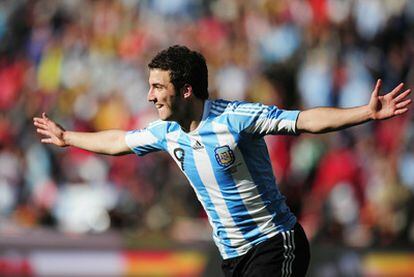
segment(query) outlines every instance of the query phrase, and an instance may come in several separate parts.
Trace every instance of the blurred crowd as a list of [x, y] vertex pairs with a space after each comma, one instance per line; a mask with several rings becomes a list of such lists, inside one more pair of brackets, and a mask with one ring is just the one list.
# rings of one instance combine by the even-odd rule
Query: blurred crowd
[[[231, 0], [99, 0], [2, 0], [0, 4], [0, 233], [11, 233], [30, 228], [53, 228], [70, 233], [103, 232], [111, 229], [138, 232], [160, 232], [176, 239], [209, 239], [210, 235], [203, 212], [191, 188], [177, 167], [164, 152], [138, 158], [133, 155], [118, 157], [98, 155], [74, 148], [59, 148], [41, 144], [31, 119], [45, 112], [67, 129], [81, 131], [142, 128], [157, 118], [154, 108], [147, 102], [148, 78], [147, 64], [155, 53], [173, 44], [182, 44], [205, 54], [209, 69], [209, 90], [212, 98], [257, 101], [287, 109], [303, 109], [319, 106], [349, 107], [368, 103], [376, 78], [383, 78], [383, 92], [387, 92], [401, 82], [414, 89], [414, 0], [257, 0], [253, 1]], [[287, 196], [289, 205], [305, 228], [310, 240], [360, 247], [414, 244], [414, 119], [411, 111], [405, 115], [388, 121], [373, 122], [335, 133], [321, 135], [275, 136], [266, 138], [280, 189]]]

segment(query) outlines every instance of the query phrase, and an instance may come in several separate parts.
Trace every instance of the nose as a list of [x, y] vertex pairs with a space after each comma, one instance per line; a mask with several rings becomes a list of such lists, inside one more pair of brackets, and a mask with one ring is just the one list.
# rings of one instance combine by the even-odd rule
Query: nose
[[152, 88], [150, 86], [150, 88], [147, 95], [147, 101], [151, 102], [155, 102], [155, 96]]

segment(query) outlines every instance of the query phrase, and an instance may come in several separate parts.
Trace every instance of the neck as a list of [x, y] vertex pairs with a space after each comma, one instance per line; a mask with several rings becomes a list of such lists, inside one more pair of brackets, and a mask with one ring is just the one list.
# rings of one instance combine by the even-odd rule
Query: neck
[[204, 100], [194, 99], [194, 101], [188, 105], [190, 107], [184, 107], [184, 108], [181, 119], [178, 122], [182, 129], [186, 132], [190, 132], [195, 130], [199, 125], [202, 119], [204, 109], [204, 105], [205, 101]]

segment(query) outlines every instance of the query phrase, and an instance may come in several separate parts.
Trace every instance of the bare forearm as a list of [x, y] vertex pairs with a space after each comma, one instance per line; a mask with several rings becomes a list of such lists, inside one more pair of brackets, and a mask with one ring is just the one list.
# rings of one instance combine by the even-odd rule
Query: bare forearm
[[361, 124], [366, 122], [372, 119], [370, 110], [368, 106], [358, 106], [360, 107], [348, 108], [344, 108], [322, 107], [306, 110], [301, 112], [298, 119], [297, 124], [297, 128], [299, 132], [320, 133], [324, 133], [338, 130]]
[[126, 144], [124, 139], [125, 137], [125, 131], [119, 130], [106, 130], [108, 131], [92, 132], [81, 132], [65, 131], [63, 137], [66, 145], [81, 148], [90, 151], [103, 154], [112, 155], [117, 155], [131, 153], [130, 149]]

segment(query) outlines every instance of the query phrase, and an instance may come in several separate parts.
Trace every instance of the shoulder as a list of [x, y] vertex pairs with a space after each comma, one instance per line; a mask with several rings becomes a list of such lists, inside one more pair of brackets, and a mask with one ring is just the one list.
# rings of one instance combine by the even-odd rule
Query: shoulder
[[243, 101], [229, 101], [220, 99], [212, 101], [211, 106], [210, 113], [210, 117], [214, 123], [226, 125], [232, 131], [236, 133], [240, 133], [260, 118], [266, 117], [268, 113], [267, 106], [259, 103], [254, 103]]
[[156, 121], [149, 123], [145, 129], [146, 129], [153, 133], [164, 133], [167, 129], [167, 122], [160, 120], [156, 120]]
[[162, 130], [171, 131], [171, 129], [173, 129], [177, 128], [178, 125], [179, 124], [173, 121], [168, 121], [158, 120], [153, 122], [152, 122], [147, 125], [146, 129], [157, 130]]
[[132, 130], [126, 133], [129, 135], [142, 135], [146, 133], [155, 137], [159, 139], [162, 139], [169, 131], [173, 122], [164, 121], [160, 120], [156, 120], [148, 124], [145, 128], [141, 129]]
[[258, 103], [254, 103], [243, 101], [231, 101], [219, 99], [217, 100], [211, 100], [211, 113], [218, 115], [242, 115], [251, 116], [256, 114], [262, 111], [266, 107], [262, 104]]
[[210, 112], [214, 114], [219, 115], [223, 113], [228, 108], [231, 103], [231, 101], [224, 100], [220, 99], [215, 99], [217, 100], [211, 100], [210, 103]]

